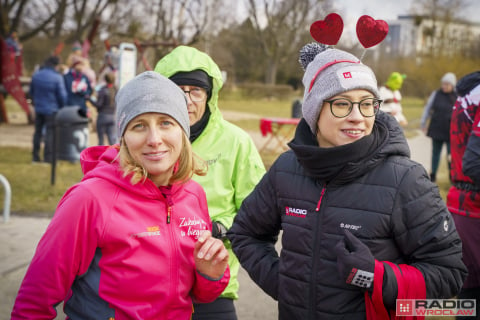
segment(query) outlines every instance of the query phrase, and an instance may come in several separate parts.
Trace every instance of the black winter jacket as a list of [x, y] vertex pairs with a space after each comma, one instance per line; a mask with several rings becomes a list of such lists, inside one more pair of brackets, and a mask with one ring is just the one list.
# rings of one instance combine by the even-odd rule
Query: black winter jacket
[[445, 93], [440, 89], [435, 92], [435, 96], [432, 105], [432, 113], [430, 122], [427, 133], [427, 136], [437, 140], [450, 142], [450, 123], [452, 114], [452, 110], [456, 100], [457, 96], [456, 92]]
[[[278, 301], [279, 319], [365, 319], [365, 303], [362, 289], [346, 284], [338, 274], [334, 247], [343, 237], [343, 229], [347, 229], [368, 246], [376, 260], [412, 265], [420, 270], [426, 280], [427, 298], [449, 298], [458, 293], [467, 271], [461, 260], [461, 243], [450, 215], [435, 185], [431, 183], [423, 167], [409, 159], [409, 149], [401, 129], [395, 120], [381, 112], [377, 116], [372, 134], [352, 144], [328, 149], [319, 148], [304, 119], [298, 125], [294, 140], [290, 144], [291, 150], [281, 155], [253, 191], [244, 201], [228, 234], [235, 253], [250, 276], [265, 292]], [[384, 300], [395, 302], [397, 286], [391, 269], [385, 268], [384, 284]], [[281, 229], [283, 231], [280, 258], [274, 247]]]

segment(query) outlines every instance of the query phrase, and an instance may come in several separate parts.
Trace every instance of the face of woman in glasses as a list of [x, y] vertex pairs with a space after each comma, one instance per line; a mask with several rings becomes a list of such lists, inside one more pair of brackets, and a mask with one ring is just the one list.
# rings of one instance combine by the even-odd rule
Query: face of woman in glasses
[[[351, 111], [347, 116], [341, 117], [337, 117], [332, 113], [332, 109], [329, 102], [324, 102], [317, 123], [318, 128], [316, 136], [320, 147], [327, 148], [339, 146], [352, 143], [370, 134], [371, 134], [376, 116], [366, 117], [360, 112], [359, 105], [354, 102], [359, 102], [365, 99], [374, 98], [373, 94], [367, 90], [359, 89], [344, 92], [327, 100], [331, 101], [337, 99], [345, 99], [355, 103]], [[341, 108], [342, 104], [345, 100], [337, 100], [337, 107]], [[368, 106], [363, 106], [364, 109], [363, 114], [367, 113]], [[367, 100], [368, 103], [372, 100]]]
[[187, 97], [187, 104], [190, 126], [192, 126], [200, 120], [204, 113], [206, 108], [207, 101], [207, 94], [205, 89], [195, 86], [181, 85], [180, 87], [185, 93]]

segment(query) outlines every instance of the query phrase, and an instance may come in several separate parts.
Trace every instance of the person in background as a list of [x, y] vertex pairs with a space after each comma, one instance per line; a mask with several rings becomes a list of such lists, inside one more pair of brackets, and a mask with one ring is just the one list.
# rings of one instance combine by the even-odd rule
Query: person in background
[[213, 223], [213, 236], [223, 240], [230, 253], [229, 265], [231, 272], [230, 284], [215, 302], [208, 304], [194, 304], [194, 310], [193, 319], [224, 320], [237, 319], [233, 300], [238, 298], [238, 291], [239, 285], [237, 276], [240, 265], [236, 257], [231, 251], [231, 245], [226, 238], [226, 232], [230, 227], [237, 212], [244, 199], [253, 189], [265, 172], [262, 160], [250, 136], [243, 130], [223, 119], [222, 115], [218, 107], [218, 96], [223, 84], [220, 69], [210, 56], [194, 48], [185, 46], [179, 46], [173, 50], [159, 61], [155, 67], [155, 71], [169, 78], [179, 86], [187, 95], [190, 126], [190, 139], [194, 151], [207, 161], [209, 168], [207, 175], [193, 178], [203, 186], [207, 195], [209, 212]]
[[190, 178], [194, 174], [204, 174], [205, 168], [193, 153], [188, 139], [189, 125], [185, 95], [173, 82], [152, 71], [147, 71], [132, 79], [119, 90], [117, 97], [117, 121], [119, 145], [90, 147], [83, 151], [81, 161], [84, 178], [65, 193], [58, 206], [52, 220], [40, 241], [20, 288], [11, 315], [11, 319], [53, 319], [57, 316], [55, 307], [64, 300], [64, 311], [69, 319], [189, 319], [192, 312], [192, 300], [206, 302], [213, 301], [224, 289], [229, 281], [228, 252], [221, 241], [211, 237], [211, 225], [204, 190]]
[[89, 99], [89, 102], [97, 109], [98, 113], [96, 124], [98, 139], [98, 145], [104, 145], [104, 136], [106, 135], [108, 140], [108, 144], [112, 145], [116, 142], [115, 123], [115, 97], [117, 90], [115, 86], [116, 78], [115, 73], [111, 72], [104, 75], [105, 84], [98, 92], [96, 101]]
[[[424, 133], [432, 139], [432, 153], [430, 177], [432, 182], [436, 182], [436, 176], [439, 165], [442, 148], [445, 143], [447, 151], [447, 161], [449, 172], [451, 159], [450, 150], [450, 124], [452, 109], [457, 97], [455, 89], [456, 81], [456, 75], [448, 71], [441, 79], [441, 85], [440, 89], [434, 91], [430, 96], [424, 108], [424, 111], [421, 120], [421, 128]], [[427, 128], [427, 122], [429, 122], [428, 129]]]
[[[452, 215], [462, 241], [463, 258], [468, 270], [468, 275], [457, 299], [476, 299], [477, 318], [480, 314], [480, 252], [479, 248], [480, 238], [480, 108], [480, 71], [476, 71], [465, 76], [459, 80], [456, 89], [458, 97], [453, 108], [450, 131], [450, 136], [452, 160], [450, 176], [452, 180], [452, 184], [447, 195], [447, 206]], [[457, 319], [471, 319], [471, 317], [457, 317]]]
[[72, 61], [73, 61], [68, 72], [64, 76], [65, 86], [67, 90], [67, 106], [79, 106], [81, 115], [86, 117], [88, 109], [87, 108], [86, 102], [92, 93], [92, 87], [89, 80], [87, 76], [83, 74], [83, 69], [85, 65], [85, 61], [84, 58], [77, 56], [73, 56]]
[[97, 87], [101, 88], [101, 87], [105, 85], [105, 75], [108, 73], [113, 73], [116, 78], [115, 86], [118, 88], [118, 77], [117, 77], [119, 61], [119, 51], [117, 47], [113, 46], [104, 54], [104, 62], [99, 72]]
[[[305, 71], [303, 81], [305, 88], [302, 110], [303, 116], [297, 127], [294, 139], [289, 144], [291, 150], [281, 154], [254, 190], [244, 201], [227, 236], [231, 241], [235, 253], [250, 276], [265, 292], [278, 301], [279, 319], [329, 319], [390, 319], [390, 315], [395, 313], [396, 299], [451, 298], [459, 292], [466, 274], [466, 269], [461, 258], [461, 243], [452, 219], [436, 186], [430, 180], [422, 165], [411, 160], [407, 142], [396, 119], [379, 110], [381, 102], [374, 73], [352, 54], [312, 42], [301, 49], [300, 60]], [[275, 246], [281, 230], [281, 254], [277, 253]]]
[[13, 61], [16, 56], [20, 56], [22, 51], [22, 46], [18, 38], [18, 34], [15, 30], [10, 32], [8, 36], [6, 37], [5, 41], [7, 45], [7, 48], [11, 55]]
[[60, 62], [58, 56], [50, 56], [45, 61], [42, 67], [34, 73], [31, 80], [29, 92], [35, 112], [32, 159], [33, 163], [37, 163], [42, 161], [40, 153], [42, 137], [45, 133], [43, 159], [44, 162], [51, 162], [53, 157], [54, 124], [56, 113], [65, 105], [67, 98], [67, 93], [62, 75], [57, 72], [56, 68]]
[[400, 90], [407, 75], [401, 74], [398, 72], [392, 72], [384, 85], [379, 88], [379, 92], [382, 103], [381, 110], [387, 113], [392, 115], [399, 123], [403, 127], [407, 126], [408, 122], [406, 118], [403, 113], [403, 109], [401, 104], [402, 96]]

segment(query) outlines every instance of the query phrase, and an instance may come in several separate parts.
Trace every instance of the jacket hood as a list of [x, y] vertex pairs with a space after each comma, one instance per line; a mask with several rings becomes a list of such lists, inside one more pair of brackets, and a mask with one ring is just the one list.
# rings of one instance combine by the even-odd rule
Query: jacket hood
[[478, 71], [467, 75], [462, 78], [462, 79], [458, 81], [456, 89], [457, 89], [458, 95], [462, 97], [469, 93], [475, 87], [480, 84], [480, 71]]
[[[118, 144], [113, 146], [96, 146], [87, 148], [81, 152], [80, 158], [80, 162], [84, 176], [82, 181], [90, 179], [98, 178], [106, 180], [131, 193], [139, 195], [140, 197], [153, 198], [158, 198], [159, 194], [159, 189], [149, 178], [142, 182], [132, 185], [130, 181], [130, 176], [123, 177], [123, 171], [120, 166], [118, 156], [119, 152], [119, 148]], [[172, 193], [176, 189], [177, 185], [172, 187]]]
[[168, 78], [179, 72], [189, 72], [195, 70], [202, 70], [208, 74], [212, 79], [212, 91], [210, 100], [208, 101], [208, 105], [211, 112], [210, 120], [214, 120], [222, 116], [218, 108], [218, 94], [223, 85], [223, 80], [220, 69], [210, 56], [203, 52], [202, 52], [195, 48], [186, 46], [178, 46], [173, 50], [158, 61], [154, 70]]
[[392, 117], [381, 111], [376, 116], [375, 123], [372, 134], [353, 143], [341, 146], [330, 148], [319, 148], [316, 138], [311, 132], [304, 119], [299, 123], [294, 138], [289, 144], [296, 156], [299, 162], [309, 175], [328, 182], [332, 181], [336, 184], [344, 184], [353, 180], [363, 175], [375, 167], [382, 163], [382, 161], [391, 156], [401, 156], [410, 157], [410, 151], [406, 140], [402, 130], [397, 121]]

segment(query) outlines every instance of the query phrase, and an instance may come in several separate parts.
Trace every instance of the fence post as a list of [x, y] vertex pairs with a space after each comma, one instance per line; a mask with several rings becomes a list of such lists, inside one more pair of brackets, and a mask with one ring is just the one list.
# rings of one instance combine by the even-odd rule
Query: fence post
[[4, 206], [3, 215], [4, 219], [4, 223], [8, 223], [10, 216], [11, 196], [11, 188], [9, 183], [7, 179], [1, 174], [0, 175], [0, 183], [2, 183], [4, 187], [5, 191]]

